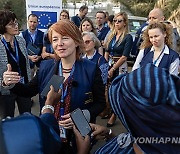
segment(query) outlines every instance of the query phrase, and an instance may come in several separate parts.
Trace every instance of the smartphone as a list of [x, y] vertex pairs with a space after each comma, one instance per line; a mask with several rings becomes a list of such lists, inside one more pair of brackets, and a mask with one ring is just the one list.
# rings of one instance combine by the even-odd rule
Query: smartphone
[[86, 135], [91, 135], [89, 134], [93, 131], [92, 130], [89, 123], [88, 122], [81, 109], [78, 108], [72, 112], [71, 113], [70, 115], [73, 122], [80, 133], [84, 138]]
[[50, 86], [52, 85], [56, 93], [57, 91], [58, 93], [59, 88], [60, 90], [60, 85], [63, 83], [64, 79], [64, 77], [62, 76], [57, 75], [53, 75], [52, 77], [47, 84], [41, 93], [41, 95], [46, 97], [48, 93], [50, 90]]

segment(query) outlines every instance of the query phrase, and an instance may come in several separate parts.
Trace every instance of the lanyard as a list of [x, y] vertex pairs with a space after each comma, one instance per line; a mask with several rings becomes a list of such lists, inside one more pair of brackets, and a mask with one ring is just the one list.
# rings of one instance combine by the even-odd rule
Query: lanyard
[[50, 45], [50, 53], [52, 53], [53, 55], [54, 51], [54, 50], [51, 44]]
[[[34, 34], [33, 34], [29, 32], [28, 31], [30, 41], [33, 45], [34, 43], [36, 38], [37, 32], [36, 30]], [[34, 37], [34, 41], [33, 39]], [[33, 37], [32, 38], [32, 36], [33, 36]]]
[[111, 49], [110, 55], [113, 56], [114, 55], [113, 50], [116, 43], [116, 36], [114, 36], [112, 40]]
[[21, 76], [21, 72], [19, 62], [19, 56], [17, 42], [15, 38], [14, 40], [14, 44], [16, 56], [14, 56], [11, 52], [5, 39], [4, 38], [3, 36], [2, 41], [5, 46], [5, 47], [9, 53], [10, 55], [17, 64], [18, 68], [18, 72], [19, 72]]
[[[62, 106], [60, 108], [60, 116], [63, 115], [64, 115], [64, 108], [63, 104], [66, 96], [67, 96], [68, 86], [69, 83], [72, 78], [75, 68], [75, 64], [73, 64], [72, 71], [71, 69], [70, 76], [68, 78], [68, 82], [66, 87], [64, 89], [63, 85], [64, 84], [60, 85], [60, 87], [62, 90], [61, 98], [60, 101], [62, 104]], [[63, 76], [62, 66], [62, 62], [60, 62], [59, 65], [59, 75], [62, 76]]]
[[163, 53], [165, 49], [165, 45], [161, 52], [159, 56], [157, 58], [153, 63], [155, 66], [157, 62]]
[[33, 39], [29, 33], [29, 38], [31, 43], [33, 44], [34, 43]]

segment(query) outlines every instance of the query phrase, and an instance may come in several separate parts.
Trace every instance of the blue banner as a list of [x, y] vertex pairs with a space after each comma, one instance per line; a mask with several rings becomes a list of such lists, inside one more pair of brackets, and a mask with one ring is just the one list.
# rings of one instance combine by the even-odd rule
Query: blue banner
[[38, 23], [39, 21], [38, 28], [41, 29], [47, 29], [49, 24], [53, 24], [53, 23], [57, 22], [57, 12], [51, 12], [37, 11], [32, 11], [32, 13], [37, 15], [38, 17]]

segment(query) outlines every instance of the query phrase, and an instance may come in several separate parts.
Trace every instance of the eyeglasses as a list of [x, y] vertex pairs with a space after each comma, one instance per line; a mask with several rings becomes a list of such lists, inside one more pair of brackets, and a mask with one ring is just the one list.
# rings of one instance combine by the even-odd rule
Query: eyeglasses
[[60, 15], [63, 17], [68, 18], [68, 15]]
[[86, 44], [90, 44], [91, 41], [94, 41], [92, 40], [87, 40], [83, 42]]
[[125, 20], [120, 20], [114, 19], [113, 22], [116, 23], [116, 22], [120, 23]]
[[18, 22], [16, 20], [15, 22], [11, 22], [6, 25], [14, 28], [17, 26], [18, 26]]

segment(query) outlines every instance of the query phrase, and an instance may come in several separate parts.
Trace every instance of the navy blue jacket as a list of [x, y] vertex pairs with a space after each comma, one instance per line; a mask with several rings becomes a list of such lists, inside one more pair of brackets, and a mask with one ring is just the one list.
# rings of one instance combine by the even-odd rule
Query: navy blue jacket
[[127, 34], [123, 39], [121, 43], [119, 45], [117, 41], [116, 42], [113, 46], [113, 41], [115, 41], [116, 37], [116, 36], [113, 37], [108, 46], [108, 51], [106, 51], [110, 53], [108, 54], [119, 57], [124, 56], [129, 57], [130, 52], [132, 47], [133, 41], [132, 36], [129, 34]]
[[108, 74], [108, 70], [109, 66], [108, 63], [104, 57], [97, 52], [99, 51], [96, 51], [95, 55], [90, 59], [88, 59], [88, 57], [87, 56], [83, 57], [95, 63], [98, 65], [102, 73], [101, 76], [103, 80], [103, 83], [106, 84], [107, 82]]
[[31, 153], [38, 154], [54, 154], [58, 153], [58, 149], [60, 149], [61, 142], [60, 140], [59, 133], [58, 124], [53, 114], [47, 113], [42, 115], [41, 118], [32, 115], [28, 113], [26, 113], [22, 115], [15, 118], [9, 119], [6, 120], [2, 122], [2, 126], [3, 140], [4, 138], [6, 152], [9, 154], [33, 154]]
[[[179, 57], [178, 53], [173, 50], [169, 48], [169, 54], [164, 54], [162, 60], [161, 58], [161, 62], [160, 62], [158, 67], [164, 68], [168, 70], [169, 70], [171, 64]], [[144, 51], [144, 56], [141, 61], [140, 64], [141, 68], [142, 67], [149, 63], [153, 63], [153, 58], [154, 52], [150, 52], [151, 48], [150, 46], [150, 48], [146, 48]]]
[[144, 31], [143, 30], [147, 29], [145, 27], [149, 26], [148, 25], [148, 24], [146, 21], [137, 31], [135, 37], [132, 48], [131, 53], [133, 55], [137, 56], [139, 51], [139, 48], [141, 44], [142, 40], [142, 34]]
[[97, 52], [99, 51], [96, 51], [96, 53], [91, 60], [90, 58], [89, 60], [94, 62], [94, 63], [98, 64], [99, 67], [104, 64], [107, 63], [106, 59], [101, 55]]
[[78, 14], [75, 16], [71, 17], [71, 21], [79, 28], [82, 20], [78, 15]]
[[[40, 48], [40, 52], [41, 51], [39, 54], [40, 56], [42, 52], [43, 44], [44, 32], [43, 32], [39, 30], [37, 30], [37, 33], [34, 44], [35, 45], [39, 48]], [[31, 42], [30, 38], [30, 34], [28, 33], [28, 29], [22, 32], [22, 33], [24, 40], [25, 38], [26, 44], [26, 48], [28, 44], [30, 42]]]
[[103, 41], [105, 38], [110, 29], [111, 28], [105, 26], [100, 30], [97, 29], [98, 34], [97, 37], [100, 41]]
[[[91, 115], [91, 121], [95, 121], [96, 116], [103, 111], [103, 110], [105, 106], [105, 87], [102, 80], [101, 76], [101, 72], [98, 66], [94, 63], [86, 59], [80, 59], [82, 60], [77, 60], [75, 63], [75, 69], [73, 75], [73, 85], [71, 95], [71, 111], [72, 111], [77, 108], [85, 109], [89, 110], [89, 111]], [[37, 93], [41, 93], [44, 88], [48, 82], [54, 74], [57, 74], [59, 64], [60, 63], [52, 59], [49, 60], [46, 60], [41, 63], [39, 71], [36, 75], [31, 81], [31, 82], [25, 85], [19, 83], [11, 90], [15, 93], [22, 96], [27, 96], [31, 97], [36, 95]], [[41, 99], [40, 105], [41, 109], [44, 104], [45, 99], [41, 97]], [[23, 90], [23, 95], [22, 93]]]
[[[40, 50], [39, 55], [38, 53], [39, 57], [41, 55], [43, 46], [44, 32], [43, 32], [39, 30], [37, 30], [37, 34], [35, 40], [35, 42], [33, 44], [37, 46]], [[30, 42], [31, 42], [30, 36], [31, 37], [28, 31], [28, 29], [24, 31], [23, 30], [22, 35], [26, 42], [26, 48], [28, 44]], [[34, 68], [34, 65], [35, 63], [30, 60], [30, 67], [33, 68]], [[40, 61], [36, 62], [36, 65], [39, 67], [41, 60], [38, 60]]]

